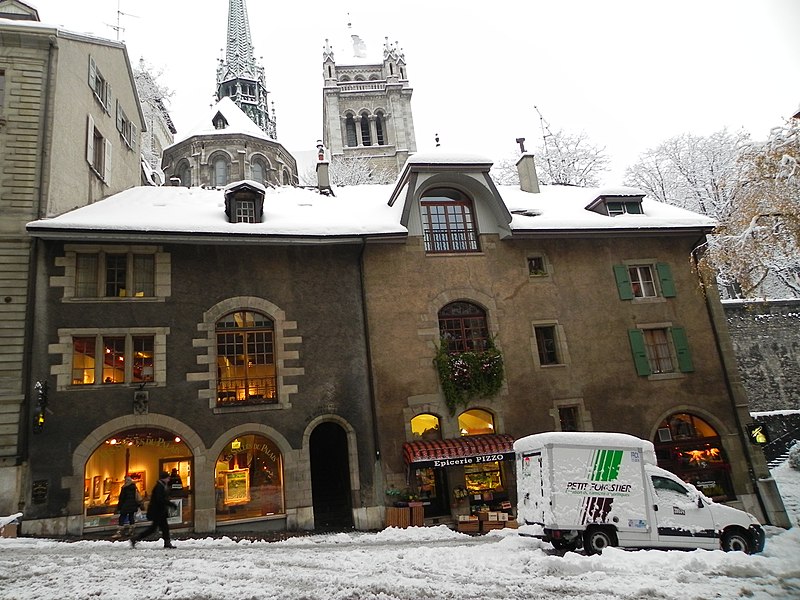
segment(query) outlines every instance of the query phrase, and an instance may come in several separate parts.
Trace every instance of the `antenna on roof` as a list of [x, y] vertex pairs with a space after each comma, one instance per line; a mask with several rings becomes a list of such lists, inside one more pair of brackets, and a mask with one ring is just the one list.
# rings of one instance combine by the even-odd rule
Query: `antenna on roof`
[[435, 135], [435, 147], [439, 147], [440, 145], [440, 140], [439, 135], [437, 132]]
[[120, 39], [120, 33], [125, 31], [125, 28], [120, 25], [120, 17], [124, 15], [136, 18], [140, 18], [137, 16], [129, 13], [125, 13], [120, 10], [120, 0], [118, 0], [117, 14], [116, 21], [116, 25], [106, 25], [113, 29], [117, 35], [117, 41], [121, 40]]

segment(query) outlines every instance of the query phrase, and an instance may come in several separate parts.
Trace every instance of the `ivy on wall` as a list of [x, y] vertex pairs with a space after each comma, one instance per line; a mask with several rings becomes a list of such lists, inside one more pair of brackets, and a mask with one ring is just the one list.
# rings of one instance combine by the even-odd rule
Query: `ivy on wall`
[[444, 341], [440, 344], [434, 360], [446, 402], [451, 414], [454, 415], [458, 406], [466, 406], [472, 400], [480, 398], [489, 398], [495, 396], [502, 387], [504, 372], [503, 360], [500, 352], [490, 340], [485, 351], [470, 351], [458, 353], [448, 353], [446, 349], [447, 345]]

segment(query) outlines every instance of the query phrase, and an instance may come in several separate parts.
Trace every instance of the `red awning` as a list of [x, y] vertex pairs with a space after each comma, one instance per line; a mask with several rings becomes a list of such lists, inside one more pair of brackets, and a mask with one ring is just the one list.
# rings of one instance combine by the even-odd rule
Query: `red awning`
[[405, 462], [418, 468], [434, 466], [445, 466], [507, 460], [513, 460], [514, 456], [513, 445], [514, 441], [513, 437], [507, 434], [488, 434], [440, 440], [416, 441], [403, 444]]

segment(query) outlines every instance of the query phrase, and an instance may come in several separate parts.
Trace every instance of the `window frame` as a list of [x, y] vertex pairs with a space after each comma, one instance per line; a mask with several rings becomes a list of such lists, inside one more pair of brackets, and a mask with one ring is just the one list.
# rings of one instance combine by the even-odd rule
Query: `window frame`
[[[561, 324], [556, 320], [538, 320], [531, 322], [531, 347], [534, 360], [536, 367], [544, 369], [561, 368], [568, 366], [570, 362], [565, 333]], [[556, 362], [543, 362], [542, 357], [541, 338], [540, 331], [552, 331], [553, 352], [555, 353], [555, 358]]]
[[88, 83], [96, 100], [100, 103], [106, 113], [110, 115], [111, 96], [111, 85], [108, 81], [102, 74], [93, 56], [89, 55], [89, 68]]
[[[157, 328], [92, 328], [58, 329], [59, 343], [51, 348], [51, 353], [61, 357], [61, 363], [54, 368], [58, 390], [82, 390], [108, 388], [109, 386], [132, 387], [140, 387], [145, 384], [162, 388], [166, 383], [166, 340], [170, 328]], [[124, 358], [124, 362], [122, 381], [117, 381], [112, 376], [112, 381], [106, 383], [105, 378], [109, 377], [105, 361], [107, 340], [123, 340], [122, 351], [115, 354]], [[76, 340], [82, 340], [86, 343], [91, 343], [94, 354], [82, 353], [94, 360], [93, 367], [81, 367], [85, 377], [86, 373], [92, 372], [92, 382], [76, 383], [76, 356], [80, 354], [76, 350]], [[151, 339], [152, 354], [150, 368], [151, 378], [136, 377], [134, 370], [136, 364], [137, 340]]]
[[[423, 192], [419, 201], [421, 224], [425, 253], [429, 255], [454, 254], [473, 254], [482, 252], [479, 241], [480, 234], [477, 221], [477, 213], [473, 200], [465, 193], [455, 188], [445, 187], [435, 187]], [[458, 236], [463, 236], [459, 241]]]
[[[694, 365], [685, 328], [674, 326], [670, 323], [657, 323], [659, 324], [639, 325], [634, 329], [627, 330], [636, 371], [639, 376], [646, 376], [650, 379], [662, 379], [683, 377], [687, 373], [694, 372]], [[648, 337], [645, 332], [653, 332], [656, 331], [664, 332], [664, 343], [669, 353], [668, 357], [656, 352], [657, 345], [648, 342]], [[654, 371], [654, 361], [662, 361], [668, 358], [671, 362], [671, 370], [665, 370], [657, 365]]]
[[[656, 261], [655, 259], [642, 259], [640, 260], [627, 260], [622, 263], [613, 265], [613, 271], [619, 297], [622, 300], [630, 300], [634, 302], [643, 302], [664, 301], [664, 299], [677, 297], [677, 293], [670, 263]], [[655, 291], [654, 296], [647, 295], [637, 296], [635, 286], [636, 282], [632, 281], [630, 269], [649, 269]]]
[[[155, 253], [129, 251], [125, 252], [102, 252], [75, 252], [75, 297], [84, 300], [90, 299], [129, 298], [133, 299], [152, 298], [156, 297], [156, 281], [157, 273]], [[87, 286], [94, 282], [96, 289], [94, 295], [78, 295], [78, 281], [85, 281]], [[80, 262], [94, 262], [94, 277], [90, 277], [92, 265], [88, 265], [82, 270]], [[136, 281], [142, 282], [142, 275], [145, 270], [149, 272], [143, 285], [138, 286]], [[138, 291], [128, 295], [127, 290], [137, 290], [137, 286], [142, 288], [141, 296]], [[142, 259], [148, 259], [149, 267], [142, 267]], [[89, 257], [94, 257], [95, 261], [88, 261]], [[120, 275], [114, 278], [112, 271]], [[112, 287], [115, 293], [108, 292]]]
[[[627, 214], [639, 215], [644, 214], [640, 201], [626, 201], [616, 200], [610, 201], [606, 200], [605, 205], [607, 214], [611, 217], [621, 216]], [[635, 205], [636, 210], [629, 210]]]
[[[482, 307], [475, 303], [467, 300], [457, 300], [446, 304], [437, 311], [437, 321], [439, 332], [439, 337], [442, 343], [447, 343], [447, 354], [460, 354], [466, 352], [482, 352], [488, 348], [491, 340], [489, 330], [487, 313]], [[454, 309], [460, 305], [473, 308], [474, 312], [459, 314], [445, 314], [448, 308]], [[459, 322], [459, 327], [447, 326], [446, 321]], [[447, 337], [449, 332], [458, 332], [461, 337]], [[475, 331], [480, 335], [474, 335]]]
[[[531, 279], [540, 279], [549, 277], [552, 272], [552, 268], [548, 261], [547, 256], [543, 253], [528, 253], [526, 257], [526, 263], [528, 274]], [[535, 269], [534, 267], [534, 261], [541, 261], [541, 269]]]

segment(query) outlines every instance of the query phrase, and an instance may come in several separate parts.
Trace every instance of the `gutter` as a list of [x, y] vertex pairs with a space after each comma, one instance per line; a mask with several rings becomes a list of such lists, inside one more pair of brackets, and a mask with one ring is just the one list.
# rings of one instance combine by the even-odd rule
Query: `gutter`
[[367, 242], [367, 238], [362, 238], [361, 248], [359, 254], [359, 267], [360, 289], [363, 324], [363, 329], [365, 337], [365, 351], [367, 364], [368, 384], [373, 434], [373, 441], [375, 449], [375, 455], [376, 461], [381, 461], [378, 430], [378, 422], [375, 397], [375, 390], [372, 358], [371, 349], [371, 340], [369, 328], [366, 292], [365, 287], [364, 258]]

